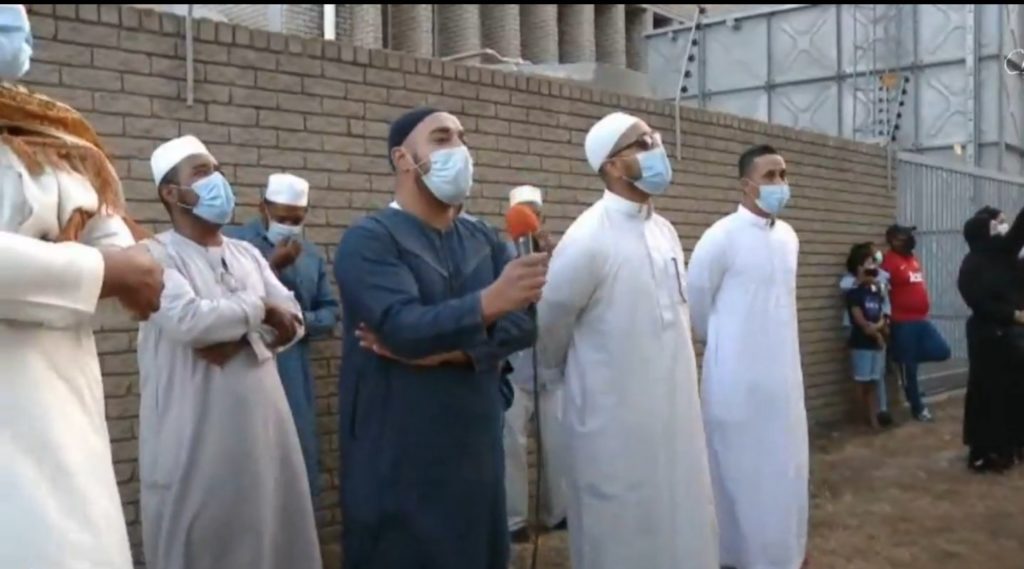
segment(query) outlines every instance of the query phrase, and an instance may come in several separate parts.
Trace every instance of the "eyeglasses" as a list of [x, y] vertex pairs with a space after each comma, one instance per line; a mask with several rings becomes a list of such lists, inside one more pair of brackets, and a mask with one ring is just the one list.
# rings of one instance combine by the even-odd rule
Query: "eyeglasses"
[[636, 139], [631, 142], [625, 144], [617, 149], [615, 149], [609, 154], [609, 158], [613, 158], [625, 151], [632, 148], [636, 148], [640, 152], [648, 151], [662, 146], [662, 138], [660, 132], [650, 131], [642, 134]]

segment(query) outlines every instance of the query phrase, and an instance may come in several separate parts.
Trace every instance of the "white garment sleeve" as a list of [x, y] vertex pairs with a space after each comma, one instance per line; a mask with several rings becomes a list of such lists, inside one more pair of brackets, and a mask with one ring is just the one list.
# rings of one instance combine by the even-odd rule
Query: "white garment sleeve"
[[196, 348], [200, 348], [220, 343], [236, 341], [259, 329], [265, 315], [265, 306], [262, 298], [251, 292], [243, 291], [221, 299], [204, 299], [197, 296], [184, 276], [173, 268], [165, 267], [164, 276], [164, 288], [161, 298], [161, 309], [150, 317], [150, 321], [158, 326], [176, 341]]
[[98, 213], [87, 222], [79, 239], [83, 243], [98, 248], [127, 248], [135, 244], [135, 240], [128, 226], [120, 216], [103, 213]]
[[[268, 300], [283, 307], [299, 318], [299, 329], [292, 341], [285, 345], [278, 348], [275, 352], [280, 352], [286, 350], [301, 340], [305, 335], [305, 323], [303, 319], [303, 310], [292, 292], [282, 284], [263, 256], [253, 247], [252, 252], [260, 268]], [[274, 332], [267, 326], [261, 328], [260, 334], [266, 344], [273, 340]]]
[[560, 382], [563, 378], [566, 361], [577, 321], [590, 302], [598, 287], [605, 264], [595, 243], [584, 235], [574, 236], [567, 234], [555, 249], [548, 268], [547, 279], [537, 311], [538, 340], [536, 346], [538, 365], [538, 382], [549, 384]]
[[728, 255], [726, 238], [714, 225], [704, 233], [694, 248], [687, 271], [690, 314], [695, 339], [701, 342], [706, 342], [710, 317], [714, 306], [714, 301], [728, 267]]
[[7, 232], [0, 232], [0, 319], [37, 324], [57, 328], [71, 327], [87, 323], [96, 308], [103, 282], [104, 264], [102, 254], [94, 248], [77, 243], [51, 243]]

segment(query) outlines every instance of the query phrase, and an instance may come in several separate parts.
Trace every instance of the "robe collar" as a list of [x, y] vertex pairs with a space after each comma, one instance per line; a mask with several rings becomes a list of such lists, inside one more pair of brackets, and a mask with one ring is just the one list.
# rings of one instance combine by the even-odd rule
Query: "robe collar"
[[774, 226], [777, 218], [765, 218], [758, 215], [751, 211], [741, 204], [737, 208], [737, 215], [742, 219], [751, 225], [753, 225], [771, 230]]
[[646, 220], [651, 218], [654, 212], [653, 202], [650, 200], [645, 204], [633, 202], [615, 194], [606, 189], [603, 196], [602, 200], [607, 208], [624, 214], [633, 218]]
[[224, 257], [224, 245], [227, 238], [222, 235], [222, 242], [220, 246], [205, 247], [189, 239], [183, 235], [172, 229], [170, 232], [169, 239], [173, 246], [193, 254], [201, 258], [205, 258], [215, 270], [226, 269], [227, 267]]

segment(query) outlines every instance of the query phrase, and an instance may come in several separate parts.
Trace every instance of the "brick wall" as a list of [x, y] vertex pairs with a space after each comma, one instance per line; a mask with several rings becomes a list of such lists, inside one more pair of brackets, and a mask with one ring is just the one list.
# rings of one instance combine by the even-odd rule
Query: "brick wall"
[[[30, 5], [36, 52], [27, 83], [86, 112], [112, 152], [133, 215], [156, 230], [167, 226], [150, 177], [148, 157], [159, 142], [189, 132], [204, 139], [222, 163], [238, 194], [237, 222], [254, 215], [260, 189], [269, 174], [284, 168], [308, 179], [314, 188], [308, 236], [323, 247], [328, 259], [343, 230], [360, 216], [389, 202], [392, 188], [385, 141], [388, 122], [405, 108], [426, 103], [457, 113], [467, 128], [477, 164], [477, 183], [467, 210], [498, 223], [509, 188], [527, 182], [549, 190], [546, 212], [554, 230], [561, 231], [600, 194], [600, 185], [583, 160], [582, 140], [594, 121], [615, 108], [637, 113], [663, 132], [671, 150], [675, 139], [672, 105], [594, 91], [590, 88], [309, 39], [305, 40], [204, 21], [196, 22], [194, 106], [185, 105], [186, 75], [182, 18], [114, 5]], [[887, 190], [886, 159], [880, 149], [725, 115], [682, 108], [683, 160], [676, 162], [676, 185], [657, 202], [660, 212], [676, 224], [688, 252], [706, 226], [736, 207], [736, 156], [749, 144], [768, 142], [780, 148], [788, 160], [795, 194], [787, 216], [802, 237], [799, 291], [802, 350], [810, 413], [817, 419], [832, 419], [844, 412], [849, 393], [835, 284], [849, 243], [877, 237], [894, 216], [894, 198]], [[139, 556], [137, 444], [138, 385], [134, 325], [119, 313], [101, 314], [97, 324], [113, 450], [133, 544]], [[339, 538], [336, 374], [341, 350], [337, 341], [320, 342], [314, 350], [324, 465], [324, 495], [317, 514], [325, 543]]]

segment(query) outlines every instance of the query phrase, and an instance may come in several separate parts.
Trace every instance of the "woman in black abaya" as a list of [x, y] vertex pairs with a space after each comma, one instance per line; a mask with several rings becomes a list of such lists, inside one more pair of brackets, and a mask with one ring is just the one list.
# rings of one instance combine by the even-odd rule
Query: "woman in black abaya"
[[966, 327], [968, 345], [969, 373], [964, 422], [964, 443], [970, 447], [968, 466], [976, 472], [1001, 471], [1012, 466], [1024, 432], [1020, 418], [1022, 406], [1021, 349], [1013, 340], [1013, 327], [1024, 324], [1024, 284], [1016, 267], [1017, 253], [1024, 244], [1024, 210], [1017, 218], [1011, 229], [1000, 211], [986, 207], [964, 224], [964, 236], [970, 249], [961, 266], [957, 285], [962, 297], [972, 312]]

